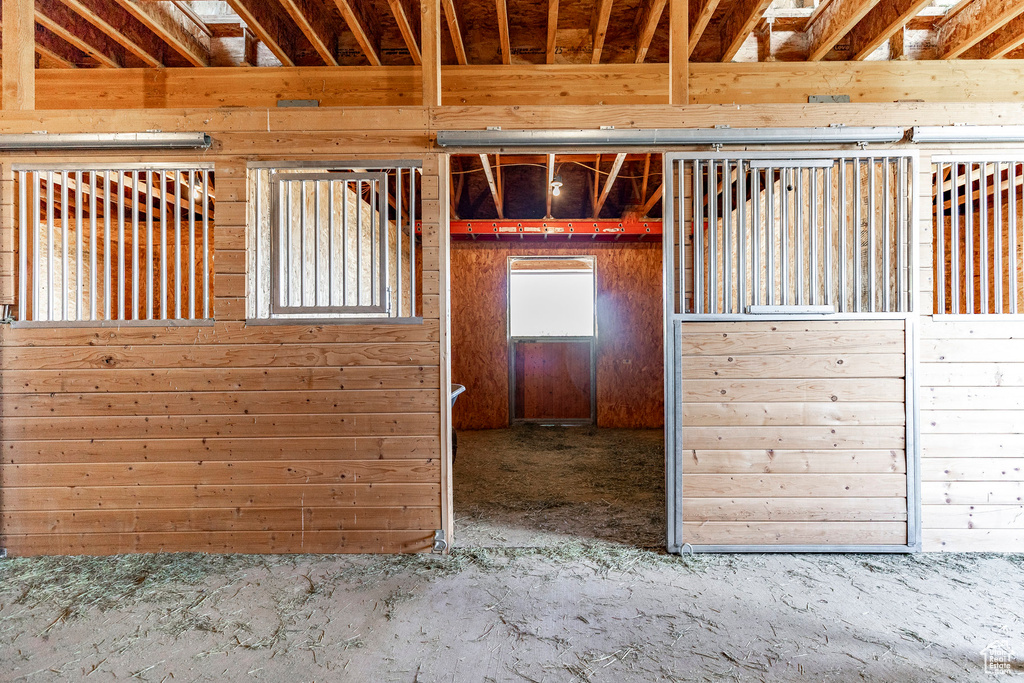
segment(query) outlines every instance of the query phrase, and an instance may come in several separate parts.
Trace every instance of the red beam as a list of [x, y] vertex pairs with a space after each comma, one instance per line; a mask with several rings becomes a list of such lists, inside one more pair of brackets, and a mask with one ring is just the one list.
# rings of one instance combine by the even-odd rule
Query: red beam
[[507, 239], [586, 239], [632, 241], [660, 239], [662, 232], [662, 222], [658, 220], [597, 220], [554, 220], [537, 219], [533, 220], [504, 220], [496, 221], [486, 220], [450, 221], [450, 232], [453, 239], [482, 239], [486, 240]]

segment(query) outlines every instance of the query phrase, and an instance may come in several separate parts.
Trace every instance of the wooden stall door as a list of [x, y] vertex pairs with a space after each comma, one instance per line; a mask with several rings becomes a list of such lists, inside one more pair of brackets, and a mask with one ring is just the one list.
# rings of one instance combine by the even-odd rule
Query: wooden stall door
[[553, 342], [516, 342], [515, 347], [515, 418], [527, 420], [590, 420], [592, 415], [592, 358], [590, 341]]
[[725, 548], [743, 546], [878, 546], [907, 546], [908, 533], [905, 377], [907, 340], [904, 320], [842, 321], [684, 322], [681, 327], [682, 543]]

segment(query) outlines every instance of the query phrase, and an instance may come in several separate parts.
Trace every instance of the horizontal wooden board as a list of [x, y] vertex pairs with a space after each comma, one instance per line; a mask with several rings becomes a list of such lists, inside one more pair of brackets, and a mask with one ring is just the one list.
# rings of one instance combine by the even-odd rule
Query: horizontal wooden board
[[79, 370], [5, 370], [0, 375], [0, 389], [4, 394], [35, 392], [46, 393], [59, 392], [78, 393], [101, 392], [198, 392], [321, 390], [346, 390], [439, 388], [439, 372], [437, 366], [365, 366], [360, 367], [308, 368], [233, 368], [229, 370], [209, 370], [197, 368], [180, 368], [160, 370], [143, 369]]
[[724, 545], [799, 545], [803, 544], [824, 545], [907, 545], [907, 530], [905, 522], [873, 522], [787, 521], [783, 522], [725, 522], [683, 523], [682, 535], [684, 543]]
[[1024, 457], [1007, 458], [924, 458], [921, 463], [922, 480], [927, 481], [975, 481], [979, 482], [990, 481], [1024, 481]]
[[167, 463], [135, 462], [114, 464], [100, 463], [33, 464], [1, 465], [0, 472], [5, 488], [61, 486], [134, 486], [142, 483], [148, 486], [177, 485], [268, 484], [393, 483], [438, 483], [440, 479], [440, 462], [432, 459], [397, 459], [389, 460], [271, 461], [202, 461]]
[[921, 340], [919, 360], [924, 363], [987, 363], [1003, 361], [1020, 361], [1024, 356], [1024, 337], [1013, 339], [965, 339]]
[[896, 402], [905, 400], [905, 383], [903, 379], [881, 378], [855, 379], [845, 378], [807, 379], [686, 380], [682, 382], [683, 401], [687, 403], [718, 403], [723, 401], [774, 402], [803, 401], [810, 402]]
[[684, 450], [682, 456], [682, 470], [684, 474], [772, 473], [781, 474], [811, 473], [815, 474], [864, 473], [901, 473], [906, 471], [904, 450], [788, 450], [768, 449], [764, 450]]
[[905, 403], [813, 403], [809, 402], [763, 403], [750, 403], [730, 402], [717, 403], [684, 404], [682, 414], [683, 424], [687, 426], [774, 426], [778, 425], [799, 426], [862, 425], [906, 425]]
[[907, 490], [906, 476], [902, 474], [844, 474], [830, 475], [808, 474], [690, 474], [683, 472], [683, 497], [777, 498], [788, 497], [816, 497], [820, 498], [847, 497], [871, 498], [876, 497], [905, 497]]
[[[733, 330], [733, 325], [727, 326], [730, 331], [713, 334], [688, 332], [688, 326], [683, 325], [681, 338], [683, 354], [732, 355], [800, 355], [826, 352], [830, 354], [867, 353], [902, 353], [906, 343], [904, 330], [879, 330], [869, 334], [862, 330], [848, 332], [844, 327], [839, 331], [794, 330], [790, 325], [781, 330], [747, 332]], [[742, 325], [738, 325], [739, 330], [745, 329]]]
[[921, 390], [919, 405], [924, 410], [936, 409], [943, 410], [999, 410], [1020, 405], [1024, 411], [1024, 387], [998, 387], [986, 386], [984, 387], [925, 387]]
[[1024, 482], [1019, 481], [1003, 482], [935, 482], [923, 481], [921, 485], [922, 497], [922, 504], [931, 505], [947, 504], [958, 505], [1011, 505], [1024, 503]]
[[12, 556], [59, 555], [106, 555], [131, 553], [187, 552], [226, 553], [407, 553], [428, 551], [432, 547], [433, 530], [413, 531], [313, 531], [236, 532], [114, 533], [16, 535], [1, 535], [0, 542]]
[[683, 521], [907, 521], [907, 507], [905, 498], [862, 498], [854, 497], [832, 498], [707, 498], [683, 497]]
[[938, 434], [945, 433], [965, 433], [1020, 434], [1024, 433], [1024, 408], [1013, 410], [921, 410], [921, 431]]
[[995, 386], [1009, 386], [1024, 387], [1024, 362], [1005, 362], [945, 363], [922, 363], [919, 367], [919, 382], [922, 387], [937, 386], [963, 386], [972, 387]]
[[4, 463], [19, 464], [25, 463], [176, 462], [202, 461], [291, 460], [312, 460], [419, 459], [440, 457], [440, 441], [438, 436], [337, 437], [303, 437], [290, 438], [269, 437], [251, 438], [192, 437], [181, 439], [56, 440], [6, 441], [0, 451]]
[[206, 392], [189, 393], [177, 392], [145, 393], [5, 394], [0, 402], [0, 417], [18, 417], [196, 415], [236, 415], [328, 413], [391, 413], [408, 411], [415, 413], [439, 411], [439, 391], [435, 389], [407, 389], [403, 390], [272, 391]]
[[1024, 529], [1024, 505], [922, 505], [922, 524], [924, 529]]
[[325, 507], [275, 508], [202, 508], [147, 510], [78, 510], [10, 511], [0, 518], [0, 534], [156, 533], [220, 531], [276, 531], [381, 530], [406, 530], [438, 528], [440, 523], [440, 507], [416, 507], [396, 506], [388, 508], [347, 508]]
[[710, 427], [689, 427], [684, 425], [682, 429], [682, 447], [687, 449], [708, 450], [774, 449], [797, 450], [837, 449], [842, 450], [881, 449], [904, 449], [906, 430], [901, 427], [866, 427], [846, 426], [824, 427], [779, 426], [768, 429], [763, 427], [732, 427], [725, 429]]
[[440, 505], [440, 486], [435, 484], [292, 484], [288, 485], [224, 485], [92, 486], [17, 488], [5, 490], [5, 511], [26, 510], [40, 511], [58, 509], [149, 509], [193, 507], [389, 507], [397, 506], [428, 507]]
[[1024, 552], [1024, 529], [941, 529], [927, 528], [922, 530], [922, 549], [927, 552], [988, 552], [1015, 553]]
[[1016, 320], [992, 316], [964, 316], [934, 319], [923, 318], [920, 328], [920, 336], [922, 340], [947, 341], [945, 340], [1024, 339], [1024, 320]]
[[922, 458], [941, 457], [964, 457], [981, 458], [1004, 457], [1020, 457], [1024, 450], [1024, 434], [987, 434], [983, 433], [939, 434], [923, 432], [921, 436]]
[[751, 334], [796, 334], [804, 332], [831, 334], [843, 334], [854, 331], [869, 333], [894, 334], [906, 328], [903, 320], [895, 319], [863, 320], [832, 320], [824, 318], [819, 320], [773, 320], [769, 321], [747, 320], [736, 322], [699, 322], [683, 321], [681, 325], [682, 335], [703, 334], [722, 336], [723, 332]]
[[439, 362], [439, 346], [431, 343], [370, 344], [366, 343], [340, 343], [334, 344], [274, 346], [270, 345], [221, 344], [203, 345], [162, 345], [158, 350], [131, 346], [77, 349], [73, 354], [62, 348], [16, 347], [4, 351], [5, 368], [13, 370], [126, 368], [247, 368], [416, 365], [435, 364]]
[[5, 440], [78, 439], [148, 439], [198, 437], [253, 437], [350, 436], [433, 436], [439, 433], [439, 416], [433, 413], [375, 414], [309, 414], [298, 415], [205, 416], [99, 417], [64, 418], [58, 421], [41, 418], [8, 417], [4, 419], [4, 436]]
[[683, 379], [741, 378], [771, 379], [775, 378], [794, 379], [817, 379], [835, 377], [855, 377], [862, 378], [881, 377], [896, 378], [905, 376], [905, 357], [901, 354], [845, 354], [841, 355], [805, 355], [739, 356], [684, 356], [681, 360], [681, 371]]

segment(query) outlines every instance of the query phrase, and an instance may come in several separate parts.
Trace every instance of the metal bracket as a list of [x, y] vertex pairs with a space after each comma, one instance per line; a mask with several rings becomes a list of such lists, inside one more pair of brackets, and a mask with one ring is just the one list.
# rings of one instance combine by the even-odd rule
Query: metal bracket
[[434, 533], [432, 552], [436, 554], [444, 553], [448, 548], [448, 544], [445, 538], [445, 533], [443, 529], [436, 529]]
[[8, 553], [6, 548], [0, 548], [0, 559], [5, 559], [8, 557]]

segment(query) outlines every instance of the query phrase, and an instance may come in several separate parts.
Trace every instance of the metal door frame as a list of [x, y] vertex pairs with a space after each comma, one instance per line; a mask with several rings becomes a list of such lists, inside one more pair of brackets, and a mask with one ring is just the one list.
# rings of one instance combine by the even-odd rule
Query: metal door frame
[[[919, 158], [916, 151], [901, 149], [898, 154], [912, 157], [910, 169], [912, 203], [908, 260], [912, 287], [909, 310], [905, 313], [766, 315], [710, 315], [680, 314], [676, 312], [675, 254], [678, 247], [675, 240], [676, 231], [681, 228], [676, 215], [675, 188], [668, 186], [663, 195], [663, 278], [665, 377], [665, 467], [666, 471], [667, 549], [669, 553], [698, 552], [797, 552], [908, 553], [921, 551], [921, 517], [920, 434], [918, 395], [918, 326], [920, 289], [919, 228], [921, 198], [918, 177]], [[905, 398], [906, 426], [905, 449], [907, 492], [907, 543], [903, 545], [846, 545], [802, 544], [780, 545], [750, 544], [724, 545], [690, 544], [685, 541], [682, 522], [683, 497], [682, 378], [682, 326], [687, 322], [722, 322], [792, 320], [842, 320], [900, 319], [905, 321]], [[831, 156], [836, 150], [825, 150], [817, 152], [773, 150], [753, 153], [760, 158], [810, 158]], [[666, 183], [676, 182], [675, 165], [679, 159], [693, 158], [694, 152], [663, 153], [663, 175]], [[680, 173], [678, 181], [679, 197], [683, 196], [683, 179]], [[717, 152], [709, 152], [701, 155], [713, 158]], [[732, 156], [744, 156], [741, 151]], [[849, 156], [861, 156], [856, 151]]]

